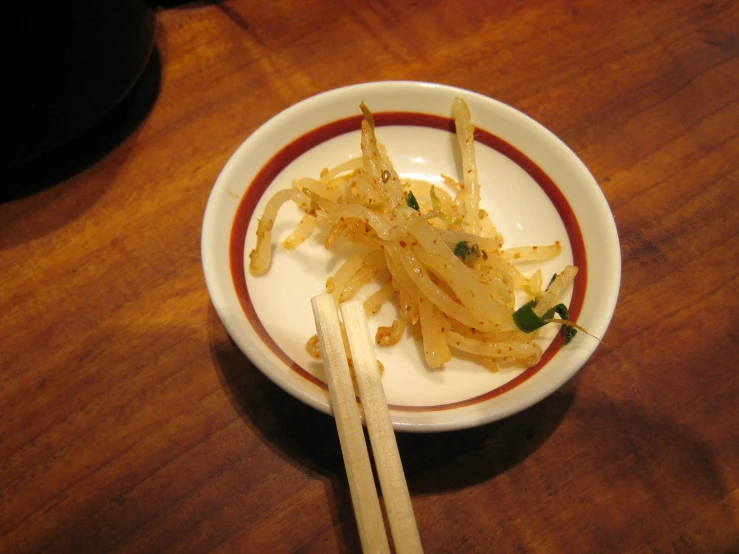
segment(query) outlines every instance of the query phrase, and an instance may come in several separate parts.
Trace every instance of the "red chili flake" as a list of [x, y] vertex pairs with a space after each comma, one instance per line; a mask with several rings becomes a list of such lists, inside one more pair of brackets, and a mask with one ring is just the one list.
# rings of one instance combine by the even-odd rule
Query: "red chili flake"
[[537, 246], [533, 246], [532, 248], [533, 250], [537, 250], [539, 248]]
[[405, 248], [407, 246], [406, 242], [401, 240], [399, 243], [400, 243], [401, 247]]

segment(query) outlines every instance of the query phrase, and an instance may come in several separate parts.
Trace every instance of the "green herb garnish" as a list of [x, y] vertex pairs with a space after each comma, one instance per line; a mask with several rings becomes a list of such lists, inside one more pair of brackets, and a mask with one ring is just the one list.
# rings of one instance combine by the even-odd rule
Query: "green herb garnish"
[[[543, 319], [551, 320], [556, 312], [562, 320], [569, 320], [569, 314], [567, 306], [561, 302], [545, 313]], [[568, 325], [564, 325], [564, 345], [568, 344], [577, 333], [578, 330]]]
[[417, 211], [421, 211], [417, 200], [414, 195], [412, 191], [409, 191], [408, 195], [406, 199], [407, 205], [411, 208]]
[[454, 254], [463, 260], [469, 255], [473, 253], [473, 248], [470, 248], [465, 241], [459, 241], [456, 245], [454, 250]]
[[[562, 303], [556, 305], [540, 317], [533, 311], [537, 301], [531, 300], [513, 313], [513, 318], [514, 322], [519, 329], [527, 333], [532, 332], [549, 323], [558, 321], [553, 319], [556, 312], [563, 320], [569, 320], [569, 314], [567, 306]], [[568, 325], [563, 325], [564, 329], [564, 345], [568, 344], [577, 333], [576, 329]]]
[[514, 322], [521, 331], [528, 333], [532, 332], [546, 324], [533, 310], [536, 303], [533, 299], [514, 312], [513, 317]]

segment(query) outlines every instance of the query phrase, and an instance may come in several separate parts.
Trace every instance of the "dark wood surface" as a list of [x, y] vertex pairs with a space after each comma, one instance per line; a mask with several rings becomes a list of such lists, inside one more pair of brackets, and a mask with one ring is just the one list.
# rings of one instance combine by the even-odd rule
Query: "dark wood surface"
[[262, 376], [229, 340], [210, 303], [201, 270], [199, 243], [203, 209], [216, 176], [236, 147], [271, 116], [307, 96], [342, 85], [372, 80], [409, 79], [454, 84], [499, 99], [536, 118], [571, 146], [599, 181], [614, 213], [621, 239], [623, 271], [619, 304], [605, 342], [575, 379], [543, 402], [504, 421], [471, 430], [434, 435], [401, 435], [398, 439], [426, 552], [739, 552], [739, 338], [735, 319], [739, 305], [739, 4], [735, 2], [439, 1], [358, 2], [277, 0], [190, 4], [158, 10], [157, 56], [125, 103], [87, 136], [60, 153], [3, 177], [16, 185], [0, 205], [0, 552], [356, 552], [360, 548], [333, 420], [297, 402]]

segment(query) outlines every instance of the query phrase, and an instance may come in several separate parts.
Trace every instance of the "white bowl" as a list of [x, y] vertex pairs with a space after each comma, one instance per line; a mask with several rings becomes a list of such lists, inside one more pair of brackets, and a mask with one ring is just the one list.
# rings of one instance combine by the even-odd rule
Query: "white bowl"
[[[274, 226], [272, 267], [265, 277], [252, 277], [248, 271], [248, 254], [255, 245], [256, 222], [271, 194], [290, 185], [293, 177], [318, 176], [321, 169], [359, 155], [359, 103], [364, 101], [376, 116], [378, 139], [386, 145], [390, 157], [401, 176], [416, 176], [438, 183], [441, 173], [460, 175], [454, 135], [448, 130], [454, 96], [465, 98], [480, 136], [476, 145], [483, 204], [506, 240], [505, 246], [563, 243], [563, 253], [558, 259], [539, 264], [546, 277], [575, 261], [581, 269], [570, 297], [572, 316], [595, 336], [603, 338], [614, 311], [620, 283], [620, 250], [615, 223], [605, 198], [591, 174], [573, 152], [547, 129], [517, 110], [485, 96], [449, 86], [415, 82], [375, 82], [333, 90], [302, 101], [270, 119], [238, 148], [216, 180], [205, 213], [202, 235], [202, 258], [207, 286], [217, 313], [236, 344], [265, 375], [296, 398], [326, 413], [331, 412], [322, 366], [305, 351], [306, 340], [316, 332], [309, 299], [324, 292], [326, 277], [336, 270], [341, 260], [313, 237], [290, 253], [280, 245], [300, 217], [297, 208], [285, 205]], [[427, 370], [417, 342], [408, 337], [392, 348], [377, 350], [378, 359], [386, 366], [383, 381], [395, 429], [406, 431], [437, 431], [465, 428], [497, 420], [525, 409], [555, 391], [583, 366], [599, 343], [582, 333], [562, 349], [556, 328], [546, 329], [539, 342], [547, 349], [541, 364], [527, 370], [510, 367], [492, 373], [469, 360], [456, 358], [439, 370]], [[373, 330], [392, 321], [394, 308], [388, 306], [369, 320]]]

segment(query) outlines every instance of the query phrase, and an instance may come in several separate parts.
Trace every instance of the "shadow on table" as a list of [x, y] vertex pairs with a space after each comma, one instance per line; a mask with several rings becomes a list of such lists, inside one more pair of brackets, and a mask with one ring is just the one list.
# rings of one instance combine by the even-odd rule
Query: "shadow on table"
[[[91, 167], [104, 158], [124, 142], [135, 134], [152, 109], [159, 94], [161, 82], [161, 59], [156, 46], [141, 76], [124, 98], [105, 116], [81, 135], [52, 151], [24, 163], [0, 170], [0, 204], [6, 203], [36, 194], [62, 182]], [[103, 188], [99, 186], [93, 190], [88, 189], [79, 203], [81, 211], [94, 202], [102, 193]]]
[[[303, 471], [328, 478], [327, 496], [335, 503], [331, 507], [333, 519], [341, 522], [341, 544], [360, 546], [354, 518], [334, 419], [302, 403], [275, 385], [257, 369], [229, 338], [227, 342], [211, 340], [211, 351], [222, 381], [235, 407], [247, 425], [282, 459]], [[398, 433], [397, 438], [409, 488], [413, 495], [459, 489], [490, 479], [514, 466], [534, 452], [557, 427], [574, 399], [574, 387], [569, 385], [531, 408], [501, 421], [475, 428], [450, 432], [422, 434]], [[211, 310], [211, 326], [217, 319], [215, 312]]]

